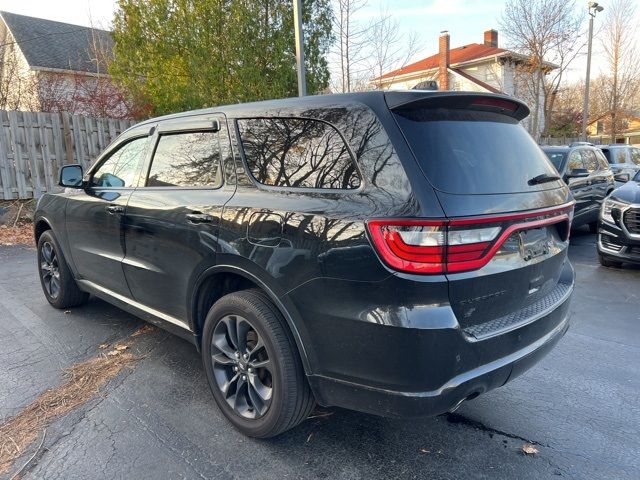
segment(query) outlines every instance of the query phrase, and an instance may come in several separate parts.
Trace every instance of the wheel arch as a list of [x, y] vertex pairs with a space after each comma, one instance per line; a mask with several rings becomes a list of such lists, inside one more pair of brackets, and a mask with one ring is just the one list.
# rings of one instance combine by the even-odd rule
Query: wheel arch
[[209, 268], [200, 275], [192, 290], [190, 306], [189, 310], [190, 314], [189, 322], [195, 337], [197, 349], [201, 349], [202, 331], [207, 313], [213, 303], [226, 294], [250, 288], [257, 288], [263, 291], [278, 309], [286, 321], [286, 325], [294, 340], [306, 374], [310, 374], [310, 365], [307, 350], [302, 339], [296, 313], [291, 313], [294, 307], [286, 305], [282, 298], [262, 279], [257, 275], [237, 265], [221, 264]]
[[37, 246], [40, 237], [45, 231], [49, 230], [53, 230], [52, 226], [50, 221], [43, 217], [40, 217], [35, 221], [34, 226], [34, 239]]

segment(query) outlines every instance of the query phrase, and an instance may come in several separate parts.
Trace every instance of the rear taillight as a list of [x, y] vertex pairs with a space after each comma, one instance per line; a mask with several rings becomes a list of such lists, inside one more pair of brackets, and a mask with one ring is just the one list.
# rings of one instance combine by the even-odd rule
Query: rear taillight
[[563, 240], [567, 240], [570, 224], [570, 214], [573, 208], [573, 203], [559, 208], [517, 214], [437, 221], [416, 219], [377, 219], [366, 222], [372, 242], [383, 261], [395, 270], [414, 273], [431, 274], [460, 272], [478, 269], [487, 264], [502, 244], [514, 231], [537, 228], [556, 223], [565, 223], [560, 231]]

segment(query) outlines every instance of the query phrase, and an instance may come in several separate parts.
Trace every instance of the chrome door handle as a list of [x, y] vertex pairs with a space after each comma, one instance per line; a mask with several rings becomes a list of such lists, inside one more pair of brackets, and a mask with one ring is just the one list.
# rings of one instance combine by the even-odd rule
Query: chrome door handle
[[111, 205], [106, 207], [107, 212], [111, 214], [119, 214], [124, 212], [124, 206], [118, 205]]
[[211, 223], [213, 222], [213, 218], [211, 215], [199, 213], [191, 213], [186, 215], [187, 220], [192, 223], [198, 224], [203, 223]]

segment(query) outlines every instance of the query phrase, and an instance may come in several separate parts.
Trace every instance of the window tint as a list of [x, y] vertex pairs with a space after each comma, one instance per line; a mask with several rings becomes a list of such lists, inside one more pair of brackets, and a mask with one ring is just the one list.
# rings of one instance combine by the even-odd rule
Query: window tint
[[560, 171], [562, 167], [563, 162], [566, 157], [566, 153], [561, 152], [557, 152], [547, 151], [545, 153], [552, 163], [557, 170]]
[[615, 163], [629, 163], [629, 161], [627, 157], [627, 149], [623, 148], [615, 148], [611, 150], [614, 155], [615, 161]]
[[595, 150], [596, 160], [597, 158], [600, 168], [600, 170], [608, 170], [609, 168], [609, 164], [607, 159], [601, 150], [597, 149], [599, 150]]
[[524, 192], [553, 189], [561, 185], [560, 180], [538, 184], [529, 184], [530, 179], [545, 174], [556, 176], [557, 172], [547, 157], [523, 127], [515, 120], [503, 115], [486, 112], [434, 109], [416, 109], [399, 112], [396, 118], [422, 168], [434, 187], [445, 192], [457, 194], [490, 194]]
[[95, 187], [136, 187], [141, 167], [145, 157], [145, 150], [148, 137], [143, 137], [131, 141], [125, 144], [109, 156], [107, 160], [103, 162], [93, 175], [91, 181], [91, 185]]
[[316, 120], [284, 118], [241, 119], [237, 121], [242, 144], [249, 169], [259, 183], [276, 186], [333, 189], [352, 189], [360, 187], [360, 180], [355, 165], [343, 140], [336, 129], [330, 125]]
[[569, 172], [580, 169], [585, 169], [580, 152], [574, 149], [569, 155], [567, 170]]
[[178, 186], [201, 187], [219, 187], [222, 182], [220, 159], [220, 147], [217, 132], [198, 132], [186, 133], [161, 134], [154, 154], [146, 186]]
[[599, 166], [597, 160], [595, 156], [594, 151], [584, 149], [580, 151], [585, 167], [589, 173], [595, 172], [595, 171], [599, 170]]

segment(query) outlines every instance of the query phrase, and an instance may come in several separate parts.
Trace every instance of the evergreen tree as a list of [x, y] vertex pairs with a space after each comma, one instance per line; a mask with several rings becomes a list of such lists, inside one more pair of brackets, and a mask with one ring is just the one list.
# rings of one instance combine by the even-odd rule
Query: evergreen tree
[[[119, 0], [114, 23], [114, 57], [109, 70], [118, 83], [125, 87], [137, 102], [148, 106], [149, 113], [153, 115], [225, 104], [291, 96], [297, 95], [293, 11], [292, 3], [275, 0]], [[329, 72], [326, 57], [331, 41], [331, 9], [329, 0], [303, 0], [303, 26], [305, 43], [307, 87], [310, 94], [322, 91], [328, 86]]]

